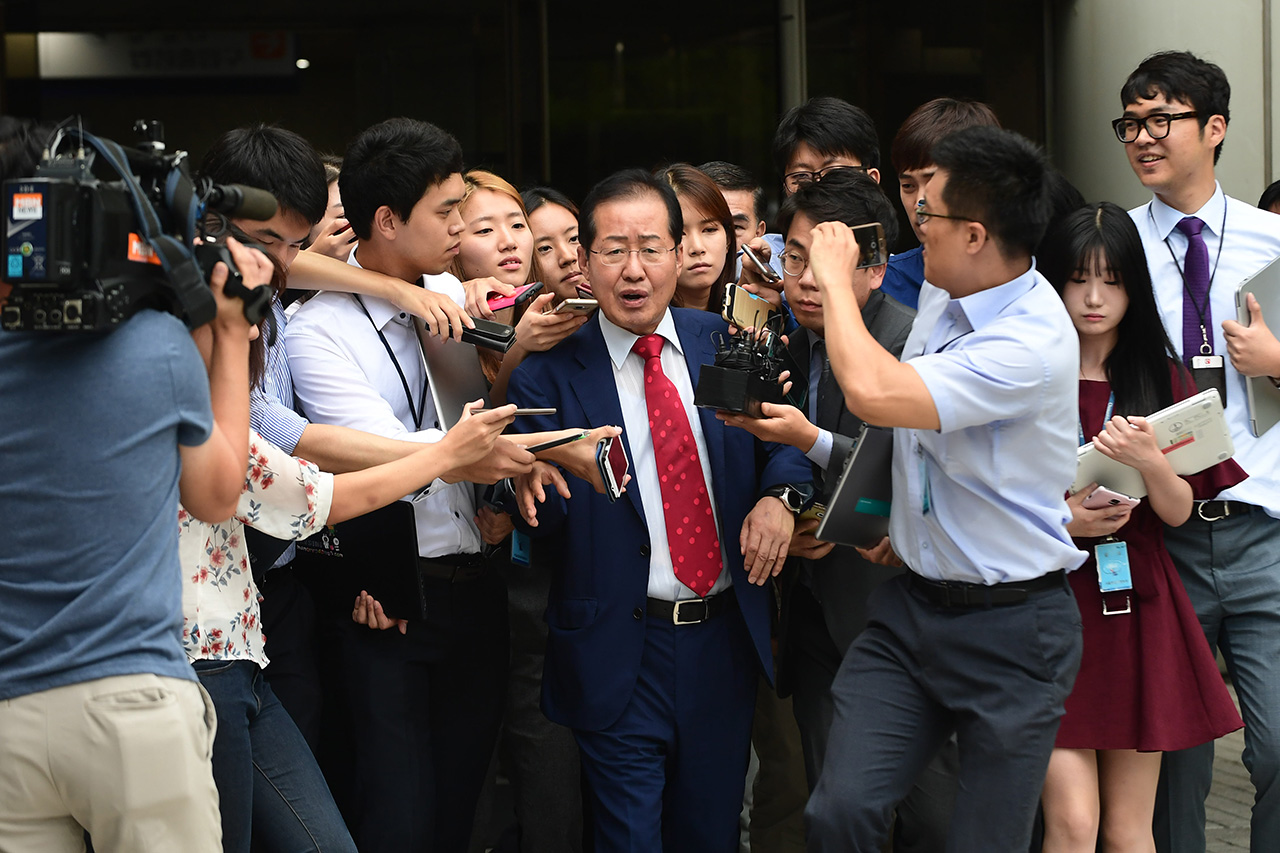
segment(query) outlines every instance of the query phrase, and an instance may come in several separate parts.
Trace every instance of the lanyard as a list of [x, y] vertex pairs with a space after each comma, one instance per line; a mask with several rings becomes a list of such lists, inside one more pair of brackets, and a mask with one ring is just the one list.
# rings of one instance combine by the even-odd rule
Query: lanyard
[[[1204, 306], [1199, 305], [1192, 296], [1186, 283], [1185, 273], [1178, 261], [1167, 236], [1163, 240], [1174, 264], [1183, 282], [1185, 296], [1189, 298], [1197, 315], [1202, 336], [1201, 355], [1211, 355], [1214, 350], [1206, 327], [1205, 316], [1208, 309], [1212, 286], [1219, 263], [1222, 249], [1225, 238], [1225, 226], [1227, 214], [1227, 201], [1224, 195], [1224, 209], [1219, 234], [1219, 243], [1205, 295]], [[1148, 212], [1153, 228], [1156, 226], [1151, 206], [1149, 203]]]
[[[1109, 397], [1103, 423], [1104, 425], [1109, 422], [1113, 414], [1114, 405], [1115, 399], [1113, 391], [1109, 393]], [[1082, 423], [1078, 417], [1078, 445], [1083, 447], [1086, 443]]]
[[383, 345], [401, 381], [405, 395], [409, 405], [409, 410], [416, 430], [421, 430], [427, 391], [425, 376], [422, 392], [419, 401], [415, 406], [406, 376], [388, 341], [371, 316], [358, 294], [352, 293], [353, 297], [371, 323], [379, 339]]

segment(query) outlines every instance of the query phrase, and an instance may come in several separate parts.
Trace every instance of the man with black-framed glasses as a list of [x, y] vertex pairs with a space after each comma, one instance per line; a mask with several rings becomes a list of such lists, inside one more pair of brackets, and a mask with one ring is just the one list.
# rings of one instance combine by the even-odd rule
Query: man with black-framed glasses
[[[1225, 195], [1214, 176], [1230, 117], [1230, 86], [1222, 69], [1187, 52], [1166, 52], [1147, 57], [1129, 77], [1120, 92], [1123, 115], [1111, 123], [1137, 178], [1154, 193], [1151, 201], [1130, 211], [1141, 236], [1164, 325], [1199, 387], [1219, 387], [1238, 460], [1250, 478], [1197, 505], [1185, 525], [1166, 529], [1166, 544], [1212, 648], [1221, 646], [1246, 722], [1244, 759], [1257, 793], [1251, 823], [1251, 850], [1280, 850], [1280, 520], [1280, 429], [1252, 435], [1244, 377], [1280, 375], [1280, 345], [1252, 301], [1248, 326], [1236, 322], [1235, 292], [1240, 282], [1280, 256], [1280, 218]], [[1164, 755], [1154, 823], [1156, 846], [1162, 853], [1205, 850], [1205, 801], [1212, 779], [1213, 743]]]

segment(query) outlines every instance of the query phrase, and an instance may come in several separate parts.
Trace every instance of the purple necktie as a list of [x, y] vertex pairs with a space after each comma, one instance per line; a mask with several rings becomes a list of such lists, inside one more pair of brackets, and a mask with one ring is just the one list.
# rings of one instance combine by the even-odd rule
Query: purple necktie
[[[1200, 355], [1206, 334], [1212, 346], [1212, 318], [1208, 295], [1210, 280], [1208, 250], [1201, 233], [1205, 223], [1196, 217], [1185, 217], [1174, 226], [1186, 236], [1188, 243], [1184, 262], [1183, 275], [1185, 290], [1183, 302], [1183, 361], [1190, 369], [1193, 357]], [[1198, 307], [1203, 309], [1203, 318], [1199, 312]]]

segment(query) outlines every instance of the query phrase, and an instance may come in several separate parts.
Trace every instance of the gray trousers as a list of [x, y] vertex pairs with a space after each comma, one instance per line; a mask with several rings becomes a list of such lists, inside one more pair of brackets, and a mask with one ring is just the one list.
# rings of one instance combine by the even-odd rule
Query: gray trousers
[[[1256, 791], [1251, 823], [1251, 850], [1260, 851], [1280, 850], [1280, 589], [1280, 522], [1257, 508], [1250, 513], [1205, 523], [1195, 515], [1180, 528], [1166, 528], [1166, 543], [1211, 647], [1221, 649], [1237, 693], [1245, 726], [1243, 759]], [[1162, 853], [1202, 853], [1205, 849], [1205, 801], [1212, 783], [1213, 743], [1164, 755], [1154, 825], [1157, 848]]]
[[1082, 646], [1080, 614], [1068, 585], [1035, 592], [1020, 604], [988, 608], [945, 608], [932, 605], [909, 587], [909, 575], [890, 580], [873, 593], [867, 605], [872, 621], [852, 645], [832, 686], [835, 712], [822, 774], [806, 808], [810, 852], [875, 853], [888, 837], [892, 812], [942, 745], [955, 733], [959, 751], [958, 792], [947, 838], [946, 851], [1020, 850], [1028, 848], [1037, 804], [1063, 708], [1079, 666]]
[[[792, 671], [792, 703], [800, 733], [808, 785], [812, 791], [821, 773], [835, 711], [832, 687], [845, 654], [832, 638], [820, 605], [805, 584], [795, 583], [790, 594], [791, 624], [786, 664]], [[893, 850], [897, 853], [932, 853], [943, 849], [955, 799], [958, 758], [955, 739], [949, 738], [924, 769], [896, 810], [893, 833]]]

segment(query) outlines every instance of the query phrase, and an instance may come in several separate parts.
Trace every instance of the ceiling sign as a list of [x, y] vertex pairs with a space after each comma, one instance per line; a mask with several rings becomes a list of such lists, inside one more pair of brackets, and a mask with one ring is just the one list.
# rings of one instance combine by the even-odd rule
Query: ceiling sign
[[171, 77], [254, 77], [285, 76], [296, 73], [294, 35], [286, 31], [261, 31], [257, 32], [153, 33], [120, 33], [104, 34], [47, 32], [37, 34], [38, 75], [44, 79]]

